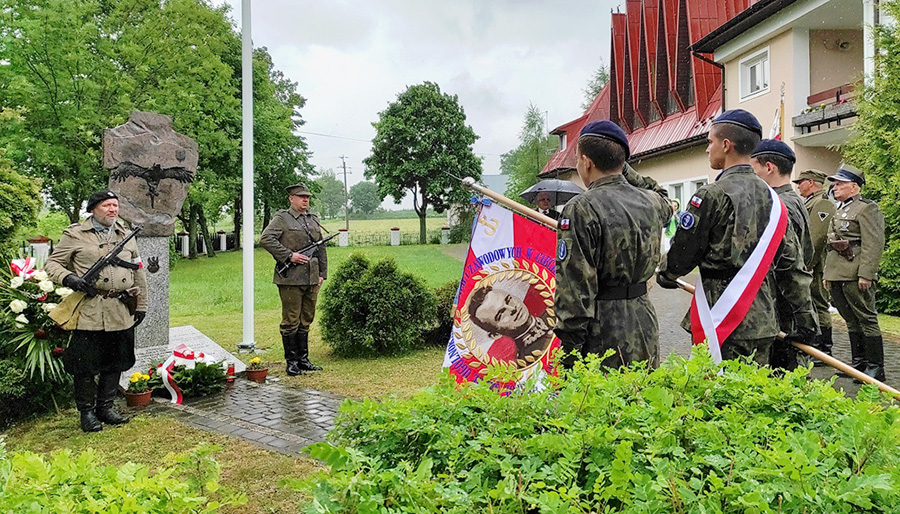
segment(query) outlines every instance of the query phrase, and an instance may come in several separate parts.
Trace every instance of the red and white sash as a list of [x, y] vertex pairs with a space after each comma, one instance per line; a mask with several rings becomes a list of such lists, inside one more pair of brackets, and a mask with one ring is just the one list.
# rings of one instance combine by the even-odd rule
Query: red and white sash
[[785, 233], [787, 225], [787, 211], [774, 189], [768, 188], [772, 199], [772, 207], [767, 225], [761, 237], [749, 258], [734, 277], [714, 306], [709, 306], [702, 283], [702, 274], [696, 284], [694, 297], [690, 306], [692, 339], [695, 345], [708, 341], [709, 348], [715, 362], [721, 362], [721, 344], [740, 324], [749, 310], [763, 282]]

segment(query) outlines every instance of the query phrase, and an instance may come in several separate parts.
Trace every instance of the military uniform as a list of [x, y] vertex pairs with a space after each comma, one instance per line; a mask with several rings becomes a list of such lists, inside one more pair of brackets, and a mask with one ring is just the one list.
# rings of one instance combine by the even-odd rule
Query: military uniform
[[[273, 281], [278, 287], [282, 305], [282, 320], [279, 327], [281, 332], [290, 374], [300, 374], [291, 371], [292, 364], [302, 370], [321, 369], [308, 362], [308, 338], [309, 328], [314, 319], [317, 299], [320, 287], [319, 280], [327, 278], [327, 253], [323, 244], [309, 259], [307, 263], [291, 265], [285, 277], [273, 272]], [[321, 226], [317, 217], [308, 211], [301, 212], [292, 207], [277, 212], [262, 233], [260, 239], [260, 246], [267, 250], [275, 259], [276, 268], [281, 265], [290, 261], [293, 253], [313, 242], [322, 240]], [[304, 184], [302, 191], [306, 197], [310, 193]], [[289, 191], [298, 191], [297, 186], [292, 186]]]
[[[818, 340], [817, 348], [831, 355], [832, 341], [832, 325], [830, 308], [830, 295], [826, 290], [823, 284], [828, 230], [835, 211], [835, 203], [826, 197], [826, 191], [822, 189], [811, 194], [805, 200], [805, 204], [808, 214], [810, 236], [814, 251], [811, 266], [813, 276], [811, 292], [814, 307], [817, 314], [821, 334]], [[812, 180], [820, 184], [824, 182], [826, 174], [813, 170], [809, 170], [800, 174], [800, 179], [793, 181]]]
[[[92, 297], [86, 297], [79, 303], [77, 325], [62, 358], [66, 371], [73, 375], [76, 406], [82, 414], [82, 428], [87, 432], [101, 429], [99, 421], [116, 424], [128, 421], [113, 410], [113, 402], [117, 392], [121, 372], [129, 369], [135, 364], [134, 341], [134, 327], [142, 318], [147, 309], [147, 285], [145, 271], [141, 268], [133, 269], [140, 260], [136, 241], [131, 239], [117, 257], [132, 266], [107, 265], [93, 285], [99, 293]], [[76, 277], [81, 277], [95, 263], [128, 235], [129, 231], [118, 221], [108, 228], [90, 217], [81, 223], [72, 224], [66, 228], [45, 265], [45, 270], [53, 281], [66, 285]], [[133, 314], [123, 299], [136, 302], [136, 310]], [[92, 208], [91, 202], [100, 194], [94, 194], [87, 210]], [[99, 375], [98, 382], [94, 382], [95, 375]]]
[[[746, 262], [766, 228], [772, 204], [769, 188], [748, 165], [736, 165], [722, 171], [715, 182], [701, 187], [688, 204], [661, 270], [669, 276], [683, 276], [699, 266], [708, 304], [714, 305], [738, 271]], [[789, 223], [787, 231], [770, 270], [744, 318], [726, 340], [720, 342], [723, 360], [755, 354], [755, 360], [761, 365], [769, 364], [769, 350], [779, 329], [775, 313], [775, 291], [781, 291], [786, 307], [796, 324], [814, 332], [816, 325], [811, 309], [809, 291], [811, 276], [804, 269], [801, 249]], [[690, 331], [690, 313], [682, 321], [682, 327]]]
[[[800, 249], [801, 261], [805, 270], [811, 274], [811, 268], [814, 256], [814, 249], [810, 235], [808, 214], [801, 198], [794, 192], [790, 183], [773, 188], [778, 195], [787, 211], [790, 230], [786, 232], [785, 237], [793, 237], [792, 245]], [[773, 342], [773, 351], [770, 357], [772, 366], [787, 369], [794, 369], [798, 366], [797, 351], [788, 341], [777, 341]], [[780, 291], [775, 291], [776, 309], [780, 329], [786, 333], [792, 333], [794, 324], [794, 308], [789, 301], [785, 299]], [[813, 306], [810, 302], [808, 308], [811, 316]]]
[[[880, 380], [884, 380], [882, 337], [875, 307], [875, 294], [879, 265], [885, 242], [885, 218], [877, 203], [857, 195], [836, 205], [836, 210], [829, 227], [828, 238], [829, 243], [824, 270], [824, 280], [828, 282], [834, 305], [847, 323], [853, 357], [853, 366]], [[872, 287], [866, 290], [859, 289], [859, 277], [873, 281]], [[854, 172], [862, 180], [862, 172], [853, 168]], [[845, 173], [844, 169], [830, 179]], [[852, 169], [844, 164], [842, 168]]]
[[555, 331], [567, 352], [604, 354], [610, 348], [618, 352], [605, 361], [605, 365], [614, 367], [645, 359], [653, 367], [659, 364], [658, 323], [654, 308], [646, 293], [646, 282], [651, 279], [657, 266], [660, 253], [660, 233], [672, 214], [671, 206], [655, 182], [636, 173], [629, 165], [624, 174], [607, 176], [594, 181], [588, 190], [569, 201], [562, 210], [556, 264], [558, 285], [554, 307], [558, 321]]

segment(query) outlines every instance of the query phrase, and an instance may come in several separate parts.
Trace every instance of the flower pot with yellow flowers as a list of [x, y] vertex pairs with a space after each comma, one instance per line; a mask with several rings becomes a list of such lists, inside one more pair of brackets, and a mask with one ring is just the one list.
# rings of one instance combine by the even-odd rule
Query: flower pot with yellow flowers
[[266, 379], [268, 368], [263, 365], [259, 357], [255, 357], [250, 360], [246, 369], [246, 378], [259, 383], [264, 383]]
[[129, 380], [129, 385], [125, 393], [126, 404], [130, 407], [145, 407], [152, 401], [152, 389], [150, 385], [151, 378], [148, 374], [144, 374], [139, 372], [134, 372]]

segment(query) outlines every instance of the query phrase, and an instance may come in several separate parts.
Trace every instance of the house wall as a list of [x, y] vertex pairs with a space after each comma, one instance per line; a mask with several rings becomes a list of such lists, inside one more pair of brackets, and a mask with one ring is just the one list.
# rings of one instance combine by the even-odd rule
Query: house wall
[[[657, 157], [645, 159], [630, 163], [641, 174], [652, 178], [668, 189], [670, 197], [680, 199], [682, 207], [696, 189], [698, 182], [710, 183], [719, 172], [710, 169], [708, 160], [705, 152], [706, 144], [700, 145]], [[675, 194], [678, 189], [677, 185], [681, 185], [681, 195]]]
[[[809, 30], [810, 88], [812, 94], [824, 91], [849, 83], [854, 83], [863, 79], [863, 56], [864, 50], [862, 30]], [[839, 42], [845, 42], [849, 47], [845, 49], [840, 49]]]
[[[836, 74], [813, 81], [810, 74], [813, 66], [834, 68], [836, 64], [826, 64], [829, 55], [819, 51], [817, 47], [822, 46], [821, 37], [826, 33], [855, 31], [810, 31], [803, 29], [791, 29], [736, 55], [724, 63], [725, 67], [726, 109], [740, 108], [749, 111], [757, 117], [763, 129], [763, 137], [768, 138], [775, 119], [775, 114], [780, 102], [782, 83], [784, 87], [784, 127], [782, 138], [796, 153], [795, 175], [805, 169], [813, 168], [828, 172], [836, 169], [841, 160], [840, 154], [827, 148], [803, 147], [792, 143], [792, 138], [801, 133], [793, 128], [792, 117], [807, 108], [807, 97], [811, 94], [848, 82], [851, 72]], [[769, 92], [744, 100], [740, 99], [740, 61], [766, 47], [769, 49]], [[849, 59], [854, 47], [862, 47], [861, 41], [854, 41], [842, 59]], [[857, 67], [862, 67], [861, 53], [857, 58]]]

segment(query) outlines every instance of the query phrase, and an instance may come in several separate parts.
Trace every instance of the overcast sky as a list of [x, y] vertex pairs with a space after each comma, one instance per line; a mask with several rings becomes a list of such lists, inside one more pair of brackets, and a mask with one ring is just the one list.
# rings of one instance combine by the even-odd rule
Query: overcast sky
[[[516, 147], [525, 111], [531, 102], [547, 113], [550, 129], [582, 115], [583, 89], [601, 62], [608, 65], [610, 38], [610, 12], [620, 4], [619, 0], [574, 0], [566, 2], [526, 0], [330, 0], [310, 2], [291, 0], [255, 0], [252, 4], [252, 33], [254, 45], [267, 47], [278, 69], [298, 84], [298, 90], [308, 101], [301, 113], [306, 123], [302, 129], [317, 169], [330, 168], [340, 173], [342, 155], [346, 156], [349, 185], [365, 179], [362, 160], [369, 155], [375, 132], [371, 122], [408, 86], [432, 80], [446, 93], [457, 95], [470, 125], [479, 137], [473, 149], [483, 160], [483, 174], [499, 174], [500, 155]], [[234, 21], [241, 26], [241, 0], [229, 0]], [[397, 209], [389, 197], [383, 206]], [[402, 207], [411, 207], [411, 202], [404, 201]]]

